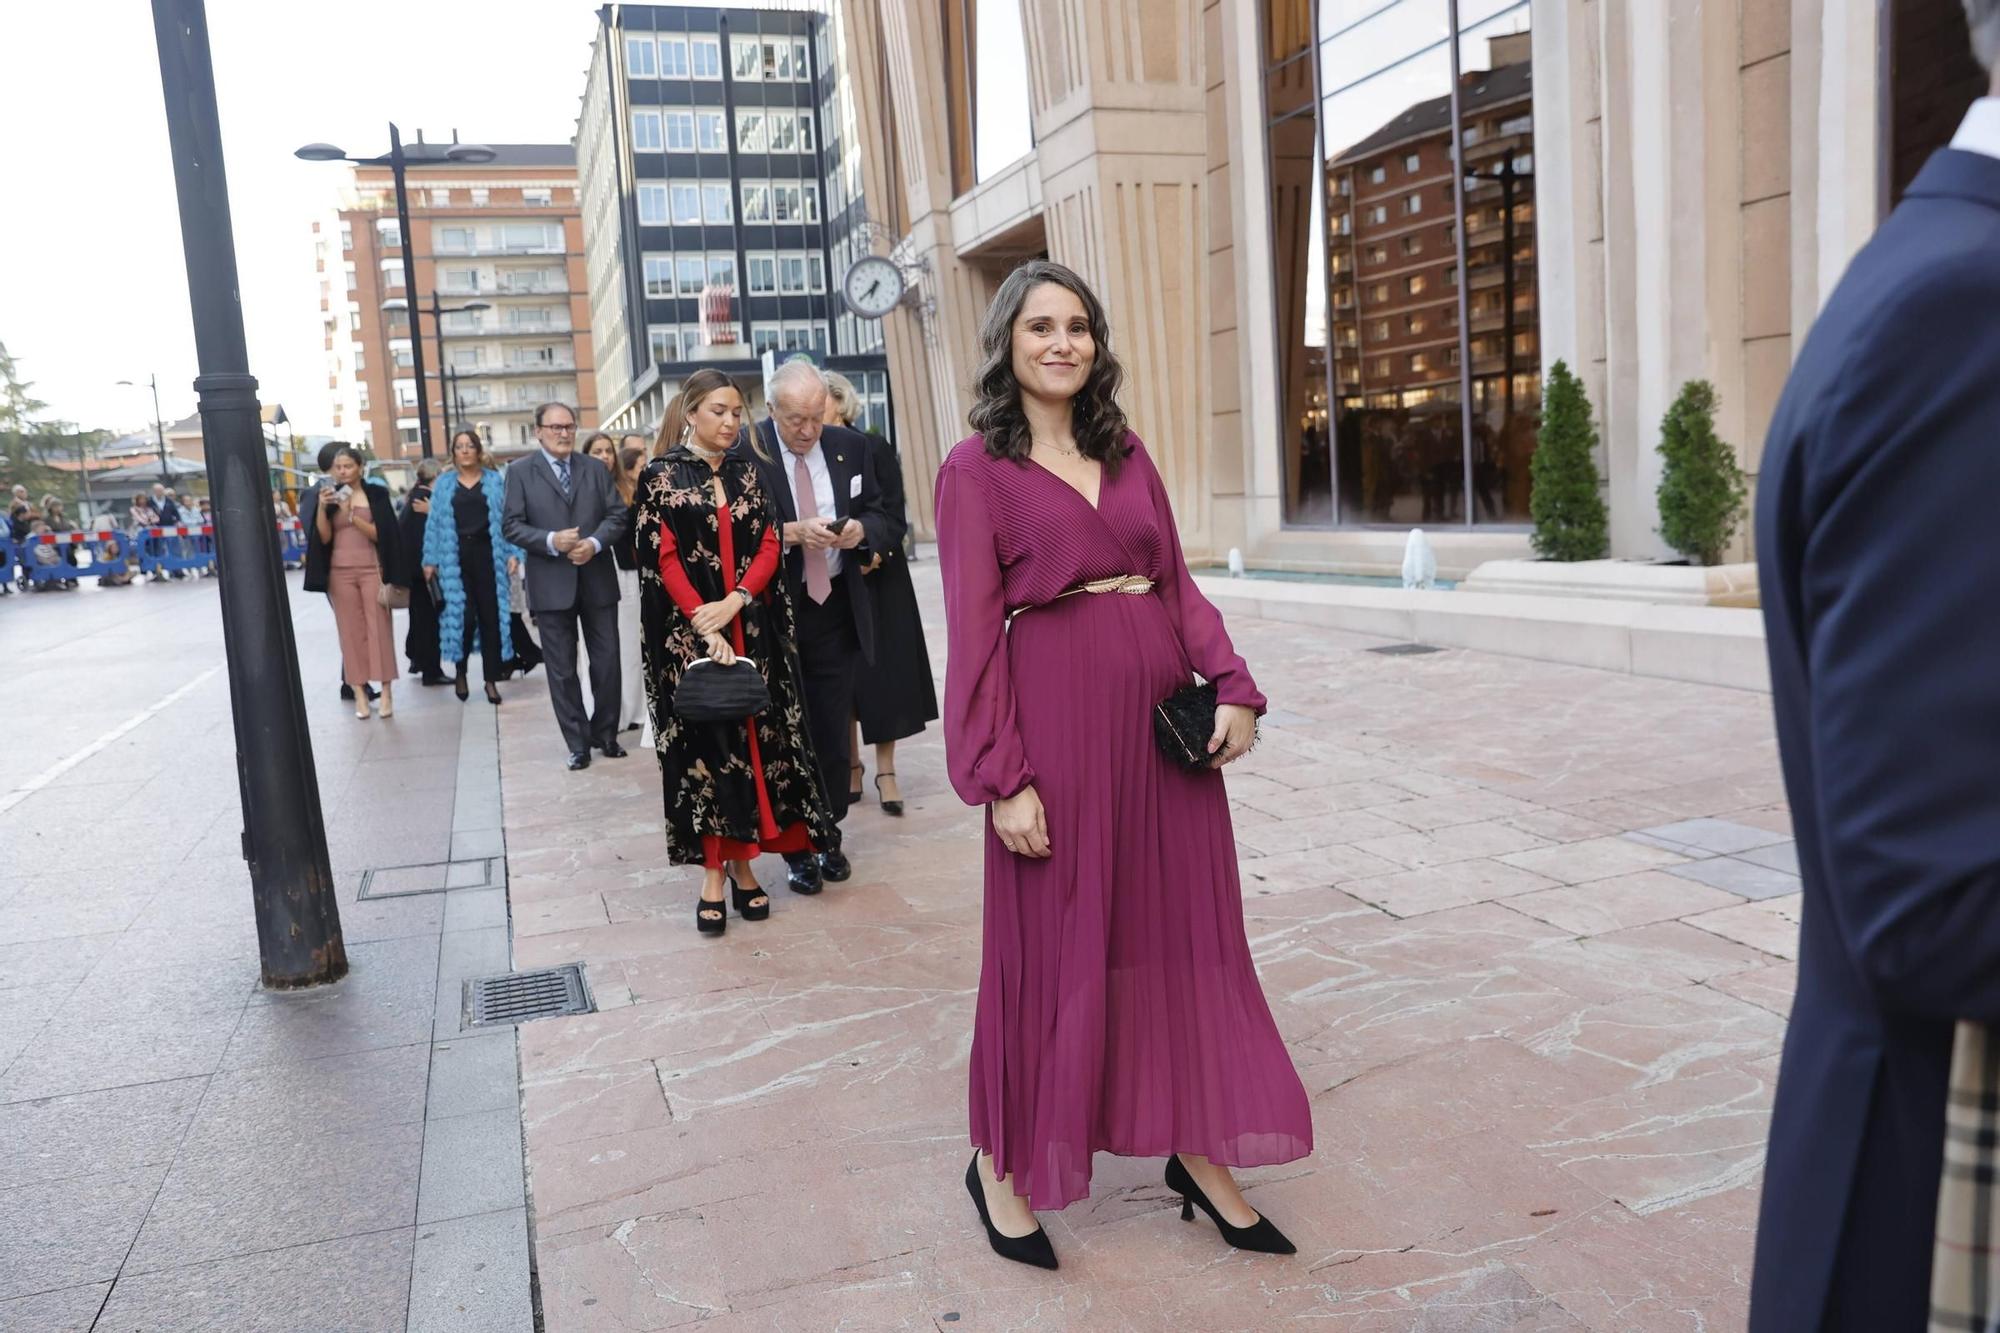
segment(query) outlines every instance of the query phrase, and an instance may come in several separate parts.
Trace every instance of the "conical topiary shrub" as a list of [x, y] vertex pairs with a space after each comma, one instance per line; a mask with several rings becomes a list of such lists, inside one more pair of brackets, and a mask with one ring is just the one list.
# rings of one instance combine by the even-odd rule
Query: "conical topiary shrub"
[[1713, 425], [1717, 394], [1709, 381], [1689, 381], [1663, 419], [1659, 449], [1665, 461], [1657, 495], [1661, 521], [1660, 534], [1669, 546], [1701, 565], [1718, 564], [1740, 521], [1747, 486], [1732, 447], [1718, 438]]
[[1587, 395], [1581, 382], [1560, 359], [1553, 365], [1545, 385], [1541, 425], [1531, 467], [1531, 510], [1534, 550], [1546, 560], [1565, 561], [1601, 559], [1608, 553], [1608, 519], [1594, 457], [1598, 439]]

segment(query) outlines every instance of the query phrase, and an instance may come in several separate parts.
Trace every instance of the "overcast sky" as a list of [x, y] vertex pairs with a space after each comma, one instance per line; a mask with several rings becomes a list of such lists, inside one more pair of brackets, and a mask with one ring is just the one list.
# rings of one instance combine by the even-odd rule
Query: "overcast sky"
[[[208, 10], [250, 360], [263, 403], [283, 403], [300, 432], [323, 430], [331, 417], [310, 223], [331, 205], [348, 167], [299, 161], [291, 151], [307, 141], [328, 140], [358, 155], [387, 151], [387, 121], [434, 138], [520, 142], [567, 142], [572, 135], [596, 20], [587, 0], [354, 0], [334, 7], [279, 0], [209, 0]], [[150, 3], [116, 0], [82, 9], [32, 0], [0, 0], [0, 133], [9, 188], [0, 216], [0, 338], [54, 416], [91, 426], [136, 429], [152, 418], [147, 393], [115, 387], [118, 380], [159, 376], [162, 412], [169, 421], [193, 411], [196, 365]]]

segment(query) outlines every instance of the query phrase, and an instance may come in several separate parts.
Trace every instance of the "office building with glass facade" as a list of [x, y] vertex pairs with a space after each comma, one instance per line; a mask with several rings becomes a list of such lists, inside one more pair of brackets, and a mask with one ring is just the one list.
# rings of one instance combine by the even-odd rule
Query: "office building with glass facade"
[[712, 364], [756, 384], [760, 353], [803, 353], [853, 379], [868, 409], [868, 428], [889, 431], [888, 379], [878, 326], [849, 317], [837, 292], [863, 213], [857, 172], [844, 168], [842, 95], [829, 17], [814, 11], [612, 4], [601, 9], [576, 138], [592, 331], [599, 351], [599, 391], [608, 428], [646, 430], [659, 421], [669, 398], [690, 368]]
[[[926, 264], [922, 302], [885, 320], [914, 502], [964, 425], [979, 316], [1005, 273], [1024, 256], [1046, 255], [1078, 269], [1106, 299], [1127, 377], [1126, 410], [1163, 465], [1189, 549], [1214, 558], [1240, 547], [1252, 564], [1353, 572], [1393, 571], [1409, 527], [1426, 528], [1448, 573], [1528, 552], [1528, 501], [1544, 368], [1562, 358], [1582, 376], [1598, 415], [1615, 556], [1664, 556], [1657, 533], [1658, 423], [1686, 380], [1710, 379], [1722, 399], [1718, 425], [1754, 481], [1764, 433], [1797, 345], [1840, 272], [1929, 152], [1945, 143], [1983, 80], [1969, 57], [1959, 0], [1666, 0], [1642, 6], [1571, 0], [1169, 0], [1136, 8], [1109, 0], [854, 0], [847, 49], [872, 197]], [[1013, 107], [1033, 131], [1023, 153], [985, 153]]]

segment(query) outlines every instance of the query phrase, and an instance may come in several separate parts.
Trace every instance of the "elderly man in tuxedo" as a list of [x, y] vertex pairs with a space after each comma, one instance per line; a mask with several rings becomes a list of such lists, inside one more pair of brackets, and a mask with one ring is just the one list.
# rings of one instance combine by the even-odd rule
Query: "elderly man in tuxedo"
[[[1804, 885], [1797, 991], [1776, 1088], [1750, 1303], [1752, 1333], [1993, 1328], [2000, 1280], [1996, 1255], [1996, 1063], [1953, 1075], [1954, 1030], [1976, 1055], [2000, 1020], [2000, 568], [1992, 533], [2000, 503], [2000, 94], [1974, 102], [1950, 146], [1933, 155], [1840, 281], [1806, 339], [1769, 430], [1758, 491], [1757, 540], [1778, 735]], [[1976, 51], [2000, 93], [2000, 0], [1964, 0]]]
[[[871, 550], [887, 547], [888, 523], [869, 465], [866, 438], [842, 426], [822, 425], [828, 393], [824, 377], [809, 361], [795, 360], [778, 367], [770, 382], [770, 416], [736, 447], [759, 468], [766, 493], [773, 497], [782, 523], [785, 585], [797, 611], [798, 645], [809, 732], [835, 823], [844, 818], [849, 802], [850, 727], [857, 669], [874, 658], [873, 605], [862, 574]], [[817, 854], [787, 855], [790, 889], [803, 894], [819, 893], [824, 882], [849, 879], [852, 868], [839, 841]]]
[[[575, 452], [576, 416], [568, 405], [555, 401], [538, 407], [533, 417], [539, 449], [513, 462], [506, 471], [502, 534], [526, 553], [525, 587], [529, 606], [540, 634], [551, 699], [569, 753], [567, 765], [573, 771], [589, 767], [593, 745], [611, 759], [627, 754], [617, 740], [620, 681], [617, 616], [620, 593], [611, 547], [626, 529], [629, 514], [609, 471], [598, 459]], [[589, 654], [594, 712], [585, 713], [577, 670], [579, 626]]]

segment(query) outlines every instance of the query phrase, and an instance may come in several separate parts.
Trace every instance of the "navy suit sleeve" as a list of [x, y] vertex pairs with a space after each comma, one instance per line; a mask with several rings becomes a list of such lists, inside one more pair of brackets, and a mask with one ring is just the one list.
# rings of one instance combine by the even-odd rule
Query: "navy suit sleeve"
[[1812, 522], [1801, 566], [1801, 597], [1810, 688], [1810, 734], [1819, 793], [1825, 871], [1840, 932], [1887, 1009], [1939, 1019], [2000, 1020], [2000, 571], [1992, 536], [2000, 504], [2000, 401], [2000, 269], [1983, 253], [1977, 263], [1949, 263], [1910, 288], [1858, 345], [1811, 444], [1804, 491]]

